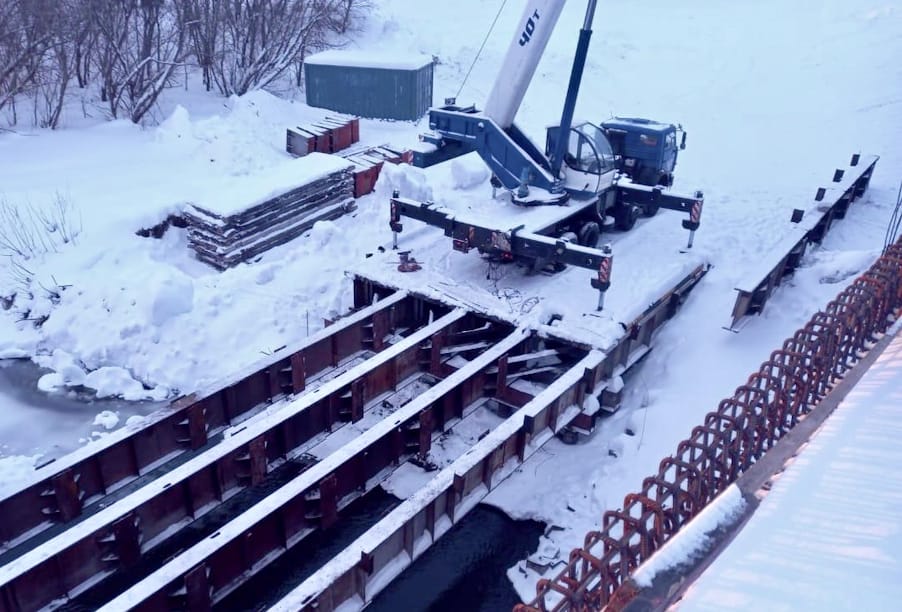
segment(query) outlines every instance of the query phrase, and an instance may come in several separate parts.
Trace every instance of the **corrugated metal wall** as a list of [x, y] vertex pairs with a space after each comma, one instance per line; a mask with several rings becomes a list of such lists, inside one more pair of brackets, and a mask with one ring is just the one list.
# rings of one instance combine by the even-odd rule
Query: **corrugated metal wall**
[[432, 104], [433, 88], [433, 64], [428, 64], [416, 70], [335, 66], [320, 64], [305, 64], [306, 100], [308, 105], [362, 117], [404, 120], [416, 120], [423, 116]]

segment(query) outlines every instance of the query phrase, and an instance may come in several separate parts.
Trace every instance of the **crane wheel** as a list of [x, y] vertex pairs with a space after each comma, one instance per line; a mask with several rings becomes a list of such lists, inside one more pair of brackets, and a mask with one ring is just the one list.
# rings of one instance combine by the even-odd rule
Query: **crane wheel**
[[648, 218], [653, 217], [656, 215], [660, 208], [659, 204], [648, 204], [642, 209], [643, 216]]
[[615, 219], [615, 228], [621, 231], [628, 231], [633, 228], [640, 214], [640, 210], [637, 206], [629, 205], [621, 205], [616, 211], [614, 215]]
[[598, 223], [594, 222], [587, 222], [579, 229], [578, 240], [579, 245], [593, 248], [597, 246], [598, 241], [600, 237], [600, 227]]

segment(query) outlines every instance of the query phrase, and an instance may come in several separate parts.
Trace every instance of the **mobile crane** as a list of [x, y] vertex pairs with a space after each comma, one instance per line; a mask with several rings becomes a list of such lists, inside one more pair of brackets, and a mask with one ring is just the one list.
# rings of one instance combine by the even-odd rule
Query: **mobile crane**
[[[516, 261], [537, 272], [551, 266], [573, 265], [598, 271], [591, 285], [599, 291], [598, 311], [603, 308], [605, 290], [609, 289], [612, 258], [610, 247], [596, 248], [606, 217], [612, 217], [615, 228], [629, 231], [641, 215], [653, 216], [661, 207], [689, 214], [682, 224], [689, 232], [689, 249], [700, 223], [704, 195], [697, 191], [692, 197], [665, 192], [661, 187], [671, 185], [676, 156], [678, 126], [639, 119], [615, 119], [598, 126], [588, 122], [573, 123], [574, 111], [588, 52], [597, 0], [589, 0], [579, 37], [560, 123], [547, 129], [544, 153], [513, 122], [566, 0], [529, 0], [483, 111], [474, 106], [460, 107], [453, 98], [428, 112], [431, 133], [420, 137], [425, 146], [414, 152], [414, 166], [427, 167], [476, 150], [492, 172], [493, 196], [499, 188], [507, 191], [509, 203], [499, 203], [490, 223], [464, 219], [430, 202], [417, 202], [394, 195], [391, 201], [390, 222], [396, 248], [403, 216], [439, 227], [453, 240], [453, 248], [465, 253], [474, 248], [487, 257], [503, 262]], [[557, 206], [557, 211], [526, 215], [516, 213], [505, 228], [505, 208]], [[686, 147], [684, 131], [680, 147]]]

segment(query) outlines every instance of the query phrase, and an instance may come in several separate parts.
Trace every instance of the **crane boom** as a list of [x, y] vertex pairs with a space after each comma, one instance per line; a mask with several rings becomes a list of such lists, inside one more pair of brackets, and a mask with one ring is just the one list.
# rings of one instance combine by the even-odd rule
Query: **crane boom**
[[510, 127], [520, 106], [564, 6], [566, 0], [531, 0], [526, 3], [520, 22], [520, 28], [512, 40], [508, 49], [503, 63], [485, 105], [484, 114], [495, 121], [503, 130]]

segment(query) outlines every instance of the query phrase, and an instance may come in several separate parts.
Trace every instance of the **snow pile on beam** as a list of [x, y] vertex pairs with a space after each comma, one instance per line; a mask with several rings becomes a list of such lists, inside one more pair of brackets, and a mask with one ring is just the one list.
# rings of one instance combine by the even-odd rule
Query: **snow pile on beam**
[[188, 224], [189, 244], [201, 260], [221, 270], [231, 267], [295, 238], [311, 228], [318, 221], [335, 219], [354, 209], [352, 164], [338, 157], [313, 152], [301, 159], [290, 161], [249, 177], [237, 177], [225, 185], [216, 186], [215, 194], [189, 206], [184, 214]]
[[727, 488], [651, 557], [647, 562], [642, 564], [632, 575], [633, 580], [641, 587], [651, 587], [654, 577], [663, 572], [689, 562], [706, 551], [711, 541], [711, 534], [722, 527], [734, 523], [742, 514], [747, 506], [739, 487], [734, 483]]

